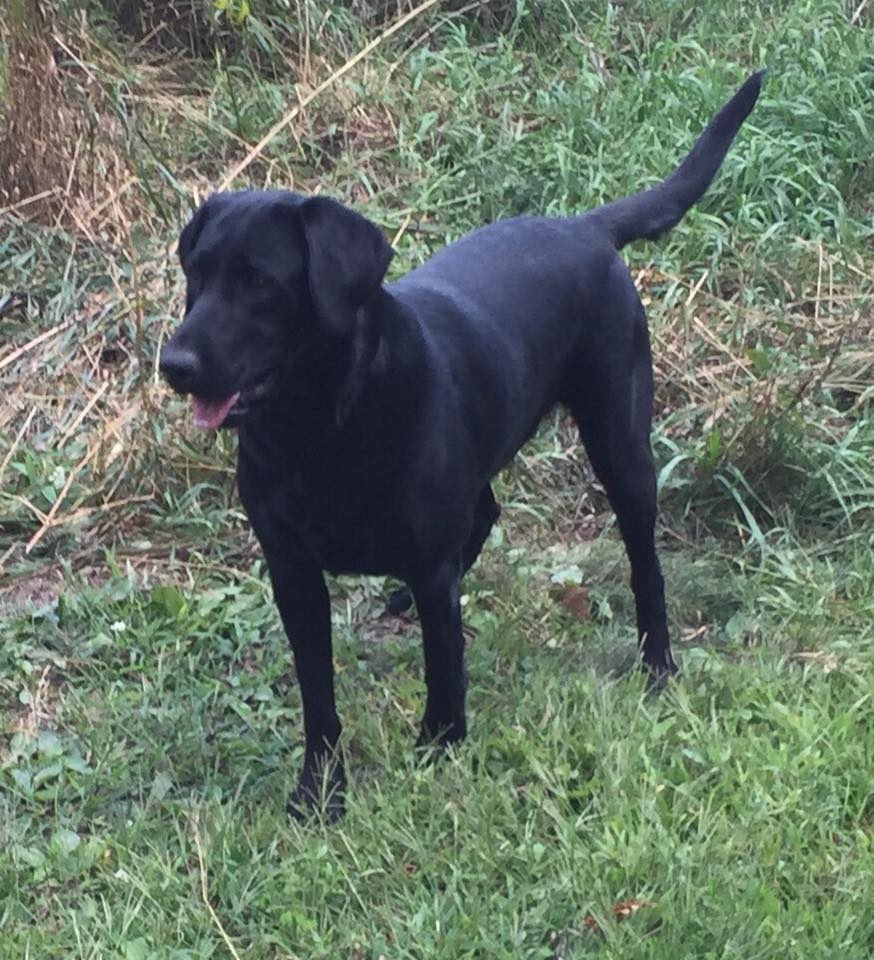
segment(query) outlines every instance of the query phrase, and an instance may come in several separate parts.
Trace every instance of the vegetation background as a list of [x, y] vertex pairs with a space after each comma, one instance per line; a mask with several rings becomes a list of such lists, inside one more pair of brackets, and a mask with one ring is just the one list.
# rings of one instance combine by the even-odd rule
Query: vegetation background
[[[281, 0], [8, 0], [0, 14], [0, 707], [0, 958], [424, 958], [869, 958], [874, 952], [874, 549], [874, 323], [872, 275], [874, 29], [868, 0], [534, 1]], [[498, 483], [504, 518], [465, 584], [472, 735], [455, 757], [431, 769], [417, 768], [410, 748], [423, 694], [416, 622], [381, 617], [384, 581], [345, 579], [333, 585], [339, 692], [354, 777], [347, 820], [331, 829], [288, 822], [283, 807], [301, 757], [299, 693], [260, 559], [233, 492], [233, 436], [200, 436], [156, 377], [155, 355], [182, 308], [174, 239], [195, 201], [227, 182], [331, 192], [383, 224], [395, 247], [398, 274], [476, 224], [519, 212], [571, 213], [661, 178], [748, 72], [767, 65], [767, 86], [708, 195], [666, 240], [627, 251], [650, 314], [658, 384], [654, 441], [661, 495], [660, 540], [681, 677], [656, 701], [624, 670], [634, 653], [633, 609], [620, 539], [570, 426], [558, 411]]]

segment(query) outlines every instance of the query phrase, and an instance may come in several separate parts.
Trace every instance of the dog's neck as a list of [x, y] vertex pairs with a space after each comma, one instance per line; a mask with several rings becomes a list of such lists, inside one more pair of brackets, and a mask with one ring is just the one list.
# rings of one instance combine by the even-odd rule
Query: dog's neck
[[414, 368], [421, 336], [417, 325], [409, 319], [386, 287], [381, 287], [357, 310], [347, 333], [340, 337], [321, 338], [289, 362], [273, 397], [239, 429], [242, 441], [300, 431], [324, 434], [354, 428], [355, 412], [360, 403], [378, 403], [383, 390], [413, 392], [416, 379]]

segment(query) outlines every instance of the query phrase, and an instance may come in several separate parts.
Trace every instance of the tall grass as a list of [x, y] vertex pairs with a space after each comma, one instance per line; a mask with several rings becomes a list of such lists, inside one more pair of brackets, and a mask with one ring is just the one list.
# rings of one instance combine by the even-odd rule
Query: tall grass
[[[850, 22], [842, 4], [797, 2], [779, 8], [701, 4], [683, 14], [641, 4], [623, 10], [560, 3], [424, 16], [324, 94], [245, 171], [249, 182], [329, 190], [357, 203], [397, 237], [397, 272], [419, 261], [437, 246], [484, 221], [528, 210], [568, 213], [632, 190], [667, 173], [741, 77], [754, 66], [771, 68], [764, 95], [707, 198], [665, 242], [630, 252], [648, 296], [657, 357], [668, 418], [657, 448], [672, 465], [665, 505], [694, 510], [688, 494], [706, 487], [706, 505], [771, 517], [783, 505], [818, 518], [826, 508], [853, 512], [861, 500], [831, 481], [826, 456], [865, 458], [865, 428], [852, 429], [859, 413], [834, 410], [825, 384], [836, 370], [870, 370], [868, 294], [864, 249], [869, 223], [872, 64], [865, 30]], [[10, 293], [3, 323], [11, 350], [60, 323], [70, 325], [1, 370], [7, 386], [4, 421], [10, 439], [30, 420], [6, 467], [7, 561], [44, 525], [65, 481], [87, 453], [100, 445], [65, 492], [37, 549], [50, 551], [93, 526], [99, 538], [141, 515], [142, 503], [105, 510], [107, 500], [153, 495], [158, 452], [171, 446], [161, 468], [160, 488], [212, 478], [224, 460], [175, 429], [168, 439], [163, 411], [178, 411], [154, 382], [154, 354], [179, 308], [178, 277], [169, 250], [193, 194], [201, 196], [296, 98], [294, 84], [314, 85], [395, 13], [394, 7], [352, 7], [344, 12], [309, 4], [294, 13], [266, 2], [235, 18], [225, 9], [221, 26], [235, 42], [206, 61], [167, 60], [146, 43], [131, 60], [98, 7], [91, 7], [92, 34], [68, 20], [63, 62], [73, 103], [82, 81], [94, 88], [89, 101], [104, 112], [106, 133], [124, 160], [93, 223], [80, 208], [68, 230], [40, 231], [11, 216], [4, 244], [3, 285]], [[48, 368], [58, 372], [37, 401], [33, 376]], [[282, 30], [307, 31], [294, 45], [284, 44]], [[795, 477], [820, 477], [817, 497]], [[105, 392], [80, 418], [105, 380]], [[46, 445], [51, 455], [27, 456]], [[825, 429], [807, 430], [811, 418]]]

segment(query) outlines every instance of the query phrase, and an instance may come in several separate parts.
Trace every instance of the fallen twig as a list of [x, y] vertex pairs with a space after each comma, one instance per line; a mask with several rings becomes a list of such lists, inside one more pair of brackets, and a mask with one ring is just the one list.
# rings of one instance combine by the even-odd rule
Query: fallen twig
[[11, 364], [33, 348], [46, 340], [68, 328], [74, 323], [76, 318], [69, 318], [49, 330], [45, 331], [21, 346], [13, 350], [3, 358], [0, 358], [0, 370]]

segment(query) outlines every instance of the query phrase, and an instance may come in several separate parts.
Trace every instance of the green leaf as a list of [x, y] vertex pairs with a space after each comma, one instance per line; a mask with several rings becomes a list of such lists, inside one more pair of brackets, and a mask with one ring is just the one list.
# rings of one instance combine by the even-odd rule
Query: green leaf
[[573, 564], [555, 571], [551, 577], [552, 583], [560, 585], [580, 585], [583, 580], [583, 575], [582, 571], [578, 565]]
[[56, 761], [41, 768], [33, 777], [33, 786], [36, 787], [48, 780], [57, 777], [61, 772], [63, 768], [62, 762]]
[[154, 778], [151, 787], [148, 802], [153, 803], [160, 802], [169, 792], [172, 788], [173, 784], [172, 780], [165, 772], [158, 772]]
[[712, 462], [716, 461], [719, 455], [721, 446], [720, 435], [717, 428], [713, 428], [708, 435], [707, 446], [707, 453], [708, 459]]
[[170, 586], [157, 586], [151, 589], [150, 599], [153, 603], [172, 617], [177, 618], [184, 611], [186, 604], [184, 596], [177, 588]]
[[45, 862], [45, 856], [43, 852], [34, 847], [24, 847], [19, 849], [19, 855], [21, 860], [26, 864], [32, 867], [41, 867]]
[[28, 792], [31, 790], [31, 776], [29, 771], [18, 769], [17, 768], [10, 771], [13, 780], [23, 791]]
[[125, 960], [148, 960], [150, 953], [149, 944], [145, 938], [139, 937], [134, 940], [126, 942], [124, 946], [124, 954]]
[[59, 755], [62, 751], [60, 740], [55, 732], [47, 730], [39, 731], [38, 738], [38, 748], [39, 752], [49, 757]]
[[52, 840], [53, 845], [63, 853], [69, 854], [79, 846], [81, 839], [76, 832], [62, 828], [54, 833]]
[[83, 758], [77, 754], [65, 758], [64, 763], [67, 768], [76, 772], [85, 774], [91, 772], [91, 768]]

